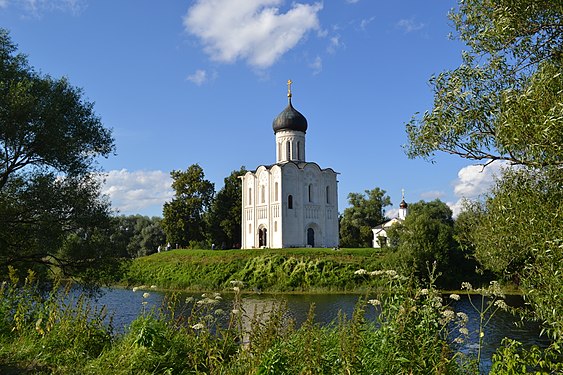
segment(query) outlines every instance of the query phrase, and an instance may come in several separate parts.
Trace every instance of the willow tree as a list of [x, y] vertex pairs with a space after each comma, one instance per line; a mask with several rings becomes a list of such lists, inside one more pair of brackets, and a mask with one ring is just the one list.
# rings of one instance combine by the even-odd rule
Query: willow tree
[[407, 154], [411, 157], [433, 158], [436, 152], [444, 152], [487, 165], [497, 159], [520, 167], [507, 173], [500, 179], [484, 203], [480, 222], [474, 234], [476, 257], [488, 268], [521, 284], [540, 317], [546, 321], [546, 326], [555, 338], [563, 338], [563, 306], [561, 277], [563, 256], [563, 229], [561, 225], [563, 148], [563, 2], [550, 0], [463, 0], [451, 14], [458, 38], [468, 46], [462, 55], [462, 64], [457, 68], [443, 72], [430, 80], [434, 91], [434, 106], [421, 115], [416, 115], [407, 126], [408, 139]]

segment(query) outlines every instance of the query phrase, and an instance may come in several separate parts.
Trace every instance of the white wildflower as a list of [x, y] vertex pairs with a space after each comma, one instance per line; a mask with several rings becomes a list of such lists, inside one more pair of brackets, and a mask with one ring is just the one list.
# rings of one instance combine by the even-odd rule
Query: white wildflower
[[462, 338], [458, 337], [454, 339], [454, 343], [459, 344], [463, 344], [464, 340]]
[[508, 308], [508, 306], [504, 300], [500, 299], [494, 302], [494, 306], [495, 306], [503, 310], [507, 310]]
[[460, 296], [457, 294], [450, 294], [449, 298], [453, 300], [458, 301], [460, 300]]
[[465, 323], [468, 322], [468, 315], [466, 313], [462, 312], [459, 312], [456, 314], [459, 319], [463, 322]]
[[145, 298], [145, 299], [150, 297], [150, 293], [146, 292], [143, 294], [143, 298]]
[[386, 274], [391, 277], [394, 277], [398, 275], [396, 271], [394, 270], [389, 270], [385, 271]]
[[378, 306], [382, 304], [381, 303], [379, 300], [375, 299], [370, 299], [369, 301], [368, 299], [368, 303], [374, 306]]
[[195, 300], [194, 297], [190, 296], [191, 297], [187, 297], [185, 300], [186, 305], [187, 304], [191, 303]]
[[205, 324], [199, 323], [196, 324], [191, 327], [191, 328], [195, 330], [200, 330], [206, 327], [203, 325]]
[[459, 327], [459, 332], [464, 335], [467, 336], [469, 335], [469, 332], [467, 328], [465, 327], [461, 327], [460, 329]]
[[152, 285], [151, 284], [150, 289], [155, 290], [157, 289], [157, 286], [156, 285]]
[[140, 289], [139, 288], [139, 287], [134, 287], [133, 286], [132, 291], [135, 292]]
[[426, 288], [425, 288], [421, 290], [420, 293], [422, 295], [427, 295], [429, 294], [429, 290]]
[[451, 310], [444, 310], [443, 312], [442, 310], [442, 315], [448, 322], [454, 319], [455, 317], [455, 313]]
[[461, 287], [461, 289], [465, 289], [469, 291], [473, 289], [472, 285], [468, 282], [462, 282]]
[[367, 274], [367, 271], [364, 269], [361, 269], [357, 270], [353, 273], [356, 275], [363, 275]]
[[238, 309], [234, 309], [231, 311], [233, 315], [238, 315], [240, 314], [240, 310]]
[[244, 283], [242, 281], [236, 280], [231, 280], [230, 282], [233, 287], [244, 287]]

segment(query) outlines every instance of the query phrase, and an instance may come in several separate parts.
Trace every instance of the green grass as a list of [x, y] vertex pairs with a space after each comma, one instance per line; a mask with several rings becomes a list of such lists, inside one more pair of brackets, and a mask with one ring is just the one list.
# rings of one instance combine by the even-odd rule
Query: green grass
[[250, 290], [274, 292], [338, 292], [361, 291], [370, 286], [369, 279], [355, 276], [354, 271], [361, 268], [372, 270], [381, 269], [384, 255], [373, 249], [341, 249], [337, 251], [331, 249], [313, 248], [291, 248], [287, 249], [217, 250], [192, 250], [182, 249], [159, 253], [136, 259], [130, 265], [124, 281], [128, 286], [155, 285], [163, 289], [204, 290], [225, 290], [232, 279], [242, 281]]

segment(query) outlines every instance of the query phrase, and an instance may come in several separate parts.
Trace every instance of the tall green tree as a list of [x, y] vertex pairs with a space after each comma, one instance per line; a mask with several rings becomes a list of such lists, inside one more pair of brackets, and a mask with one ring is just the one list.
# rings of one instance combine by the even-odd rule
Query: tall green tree
[[477, 257], [485, 267], [521, 284], [539, 316], [547, 322], [547, 329], [558, 339], [563, 338], [563, 307], [561, 303], [561, 262], [563, 258], [562, 233], [559, 225], [563, 203], [561, 192], [561, 167], [563, 163], [563, 2], [548, 0], [461, 0], [458, 9], [451, 14], [459, 39], [467, 44], [468, 50], [463, 53], [463, 63], [457, 68], [440, 74], [431, 80], [434, 90], [434, 104], [432, 109], [419, 116], [415, 116], [407, 126], [409, 141], [407, 148], [408, 156], [431, 158], [435, 152], [440, 151], [487, 163], [496, 160], [505, 160], [523, 168], [506, 172], [498, 182], [483, 206], [476, 231], [471, 235]]
[[174, 245], [178, 244], [179, 246], [186, 247], [192, 242], [198, 242], [206, 240], [207, 226], [205, 216], [212, 202], [214, 194], [214, 184], [205, 179], [204, 170], [197, 164], [193, 164], [185, 171], [173, 170], [171, 173], [172, 181], [172, 187], [175, 192], [173, 200], [164, 204], [162, 226], [167, 237], [167, 241]]
[[561, 219], [563, 212], [563, 172], [560, 168], [543, 171], [524, 169], [507, 171], [497, 183], [484, 202], [479, 222], [472, 234], [475, 248], [475, 256], [480, 262], [499, 276], [519, 284], [526, 293], [529, 300], [536, 308], [536, 314], [547, 323], [545, 328], [556, 338], [563, 339], [563, 285], [561, 276], [563, 271], [563, 223]]
[[350, 193], [348, 196], [349, 207], [345, 209], [340, 220], [340, 245], [344, 247], [372, 247], [373, 233], [371, 229], [381, 223], [385, 220], [385, 207], [391, 205], [391, 201], [384, 190], [377, 187], [371, 190], [366, 190], [365, 194], [359, 193]]
[[85, 281], [111, 274], [117, 265], [110, 241], [110, 205], [100, 194], [100, 182], [91, 173], [97, 170], [96, 158], [109, 156], [115, 149], [110, 130], [104, 128], [99, 117], [94, 113], [93, 104], [85, 100], [81, 90], [72, 86], [65, 78], [57, 79], [37, 73], [28, 63], [26, 57], [19, 53], [6, 30], [0, 29], [0, 270], [10, 265], [25, 271], [28, 267], [40, 272], [56, 269], [67, 276], [79, 277]]
[[563, 164], [563, 143], [561, 94], [563, 87], [563, 2], [550, 0], [468, 0], [459, 2], [459, 8], [451, 14], [459, 39], [467, 44], [468, 48], [462, 55], [463, 61], [458, 68], [440, 73], [430, 81], [434, 90], [434, 107], [422, 115], [414, 117], [407, 126], [409, 141], [407, 148], [408, 156], [431, 158], [437, 150], [477, 161], [507, 160], [513, 163], [536, 167], [559, 166]]
[[396, 245], [392, 250], [399, 254], [399, 267], [407, 273], [413, 274], [423, 281], [429, 276], [429, 270], [435, 261], [437, 271], [442, 273], [442, 277], [437, 281], [443, 284], [448, 284], [455, 271], [451, 268], [454, 264], [453, 260], [457, 259], [456, 252], [458, 251], [457, 244], [454, 238], [454, 222], [451, 209], [443, 202], [439, 200], [428, 202], [420, 201], [409, 205], [409, 213], [403, 223], [396, 224], [391, 227], [388, 234], [391, 243]]
[[224, 179], [224, 186], [215, 196], [209, 212], [209, 222], [210, 226], [209, 230], [211, 238], [211, 242], [222, 248], [233, 248], [240, 247], [241, 241], [241, 220], [242, 210], [241, 206], [242, 198], [242, 184], [238, 177], [244, 175], [247, 171], [243, 165], [239, 170], [232, 171], [230, 175]]
[[112, 243], [115, 244], [115, 249], [120, 252], [121, 256], [128, 258], [133, 258], [148, 255], [157, 252], [158, 246], [164, 246], [166, 242], [166, 237], [162, 228], [161, 223], [162, 219], [158, 217], [148, 218], [150, 217], [139, 215], [131, 215], [129, 216], [122, 216], [114, 217], [112, 221], [113, 223]]

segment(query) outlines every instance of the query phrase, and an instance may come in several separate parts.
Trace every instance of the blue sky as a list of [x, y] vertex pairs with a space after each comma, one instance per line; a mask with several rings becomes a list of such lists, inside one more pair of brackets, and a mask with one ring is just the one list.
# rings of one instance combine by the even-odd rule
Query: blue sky
[[474, 198], [488, 187], [495, 168], [482, 169], [454, 156], [438, 155], [435, 163], [408, 159], [402, 147], [406, 142], [405, 125], [415, 113], [430, 109], [434, 97], [428, 82], [430, 76], [459, 65], [463, 45], [447, 37], [453, 30], [446, 14], [457, 2], [441, 0], [418, 1], [330, 0], [321, 1], [247, 0], [151, 1], [143, 0], [0, 0], [0, 26], [9, 30], [14, 41], [36, 69], [55, 77], [67, 76], [72, 84], [82, 88], [106, 127], [113, 129], [118, 154], [99, 162], [107, 173], [104, 189], [120, 214], [162, 215], [162, 204], [171, 197], [169, 171], [182, 170], [197, 162], [218, 191], [230, 172], [244, 166], [248, 169], [275, 162], [275, 147], [272, 121], [286, 106], [287, 79], [292, 79], [293, 104], [308, 120], [307, 159], [339, 172], [339, 211], [347, 207], [347, 194], [377, 187], [387, 191], [393, 203], [387, 213], [395, 214], [404, 188], [407, 202], [440, 198], [457, 210], [462, 197]]

